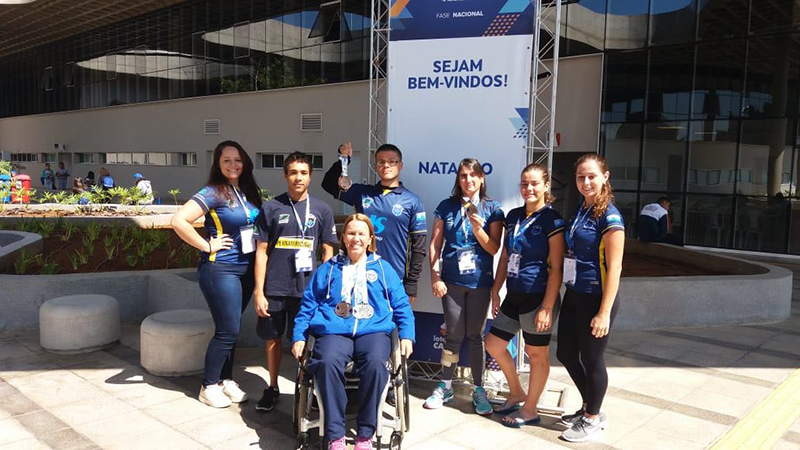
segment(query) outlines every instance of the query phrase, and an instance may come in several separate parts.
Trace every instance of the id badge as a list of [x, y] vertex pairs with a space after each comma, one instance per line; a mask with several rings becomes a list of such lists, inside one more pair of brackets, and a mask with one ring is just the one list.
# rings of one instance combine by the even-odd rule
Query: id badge
[[507, 273], [508, 277], [517, 277], [519, 273], [519, 268], [521, 256], [519, 253], [511, 253], [508, 258]]
[[307, 272], [311, 272], [313, 268], [312, 254], [310, 249], [304, 248], [296, 251], [295, 256], [295, 260], [296, 272], [300, 273]]
[[458, 251], [458, 261], [459, 271], [461, 275], [470, 274], [474, 273], [476, 270], [476, 260], [474, 251], [471, 249], [467, 249]]
[[241, 247], [241, 252], [246, 255], [255, 251], [255, 244], [254, 225], [247, 225], [249, 226], [240, 227]]
[[574, 284], [576, 280], [576, 269], [577, 261], [575, 257], [571, 256], [565, 256], [564, 260], [563, 277], [563, 282], [569, 284]]

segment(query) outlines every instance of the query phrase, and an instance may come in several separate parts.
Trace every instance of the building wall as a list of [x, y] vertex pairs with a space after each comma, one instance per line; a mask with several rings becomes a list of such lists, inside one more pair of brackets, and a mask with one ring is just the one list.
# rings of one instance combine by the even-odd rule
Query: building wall
[[[105, 164], [119, 185], [132, 186], [134, 173], [140, 172], [152, 181], [154, 188], [163, 198], [169, 198], [168, 190], [178, 188], [186, 199], [201, 187], [208, 173], [210, 152], [221, 140], [232, 139], [242, 144], [256, 164], [256, 178], [261, 187], [277, 194], [285, 191], [285, 181], [281, 169], [260, 169], [256, 154], [262, 152], [289, 152], [295, 150], [323, 154], [323, 166], [326, 170], [336, 159], [338, 144], [352, 140], [355, 151], [366, 148], [368, 121], [368, 82], [352, 82], [346, 83], [206, 97], [68, 112], [0, 119], [0, 150], [7, 152], [24, 152], [41, 153], [52, 152], [54, 142], [64, 144], [67, 150], [59, 155], [72, 174], [83, 176], [91, 169], [96, 175], [102, 164], [76, 164], [72, 154], [82, 152], [197, 152], [197, 167], [190, 167]], [[300, 113], [323, 113], [322, 132], [300, 132]], [[221, 119], [221, 135], [204, 135], [203, 119]], [[45, 163], [24, 162], [25, 172], [32, 175], [34, 187], [40, 187], [38, 176]], [[314, 196], [331, 199], [320, 187], [322, 172], [316, 173], [311, 192]], [[361, 166], [368, 167], [365, 160]], [[58, 164], [52, 163], [54, 171]]]

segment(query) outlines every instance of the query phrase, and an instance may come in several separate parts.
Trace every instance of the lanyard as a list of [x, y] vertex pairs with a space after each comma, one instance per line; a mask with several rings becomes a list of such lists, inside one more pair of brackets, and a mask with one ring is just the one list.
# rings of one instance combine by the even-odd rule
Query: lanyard
[[579, 223], [581, 223], [588, 218], [589, 212], [593, 210], [593, 206], [589, 207], [582, 215], [581, 213], [583, 210], [583, 203], [579, 207], [576, 217], [573, 223], [567, 236], [567, 243], [570, 250], [572, 250], [574, 246], [573, 237], [576, 229]]
[[[468, 206], [464, 206], [464, 199], [467, 197], [463, 197], [461, 201], [461, 205], [460, 209], [462, 216], [462, 220], [461, 224], [462, 232], [464, 237], [464, 241], [463, 246], [466, 246], [470, 244], [469, 239], [471, 225], [468, 225], [469, 221], [469, 217], [468, 216], [469, 212], [468, 207], [470, 204], [475, 205], [477, 210], [477, 204], [473, 201], [474, 199], [469, 200]], [[480, 215], [480, 210], [478, 210], [478, 214]]]
[[247, 207], [246, 202], [246, 198], [243, 198], [239, 193], [237, 189], [231, 185], [231, 187], [234, 191], [236, 195], [237, 199], [241, 205], [244, 211], [246, 216], [247, 222], [249, 225], [251, 222], [250, 211]]
[[301, 231], [303, 238], [305, 238], [305, 234], [308, 228], [308, 218], [310, 214], [310, 196], [307, 196], [306, 201], [306, 209], [304, 219], [305, 217], [305, 223], [302, 222], [290, 196], [289, 200], [299, 227]]
[[533, 213], [520, 226], [520, 220], [522, 217], [522, 215], [517, 219], [515, 227], [514, 232], [511, 239], [511, 246], [512, 250], [517, 250], [517, 244], [521, 236], [532, 224], [536, 222], [541, 215], [540, 213], [544, 208], [548, 208], [550, 205], [546, 205], [545, 207]]

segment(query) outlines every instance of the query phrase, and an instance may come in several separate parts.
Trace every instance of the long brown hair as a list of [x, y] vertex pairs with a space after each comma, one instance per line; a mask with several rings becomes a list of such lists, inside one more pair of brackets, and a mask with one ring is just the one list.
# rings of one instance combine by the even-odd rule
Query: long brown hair
[[234, 147], [238, 152], [243, 164], [243, 169], [239, 179], [239, 188], [245, 196], [248, 201], [260, 208], [262, 203], [260, 190], [254, 178], [253, 173], [254, 166], [252, 160], [240, 144], [231, 140], [227, 140], [218, 144], [214, 150], [212, 164], [208, 178], [207, 185], [214, 187], [217, 194], [226, 197], [229, 201], [233, 200], [229, 187], [229, 183], [222, 173], [220, 166], [220, 158], [225, 147]]
[[369, 217], [361, 213], [356, 213], [347, 217], [344, 223], [340, 239], [340, 249], [347, 255], [347, 249], [344, 241], [345, 233], [348, 224], [354, 221], [360, 221], [366, 223], [368, 227], [371, 240], [367, 250], [370, 252], [376, 252], [376, 240], [373, 225]]
[[482, 178], [481, 186], [479, 189], [479, 198], [481, 202], [487, 198], [486, 191], [486, 178], [485, 173], [481, 164], [477, 159], [471, 158], [465, 158], [459, 163], [454, 186], [451, 193], [453, 199], [460, 204], [463, 196], [464, 196], [460, 186], [460, 170], [465, 167], [470, 169]]
[[[520, 176], [524, 175], [526, 173], [532, 171], [539, 171], [545, 184], [551, 184], [551, 178], [546, 166], [538, 163], [530, 163], [521, 171]], [[545, 203], [552, 203], [557, 199], [552, 193], [549, 187], [545, 194]]]
[[[608, 178], [606, 180], [599, 193], [597, 193], [594, 204], [594, 208], [593, 215], [595, 219], [598, 219], [604, 215], [608, 208], [608, 205], [614, 202], [613, 189]], [[595, 161], [602, 173], [609, 172], [607, 163], [604, 157], [597, 153], [588, 153], [581, 156], [575, 163], [574, 168], [576, 173], [578, 167], [585, 162]]]

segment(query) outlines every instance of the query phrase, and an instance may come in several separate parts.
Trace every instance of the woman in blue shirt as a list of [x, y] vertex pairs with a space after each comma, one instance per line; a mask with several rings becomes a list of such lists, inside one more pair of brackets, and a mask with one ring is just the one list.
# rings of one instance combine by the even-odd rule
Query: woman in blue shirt
[[[247, 305], [254, 289], [253, 267], [255, 244], [255, 224], [262, 202], [259, 189], [253, 176], [253, 162], [241, 146], [233, 141], [224, 141], [215, 148], [211, 170], [206, 185], [176, 212], [171, 222], [174, 230], [184, 241], [202, 252], [197, 274], [199, 284], [213, 317], [216, 329], [207, 349], [203, 379], [199, 400], [209, 406], [221, 408], [247, 400], [247, 396], [232, 379], [232, 373], [235, 344], [239, 333], [242, 313]], [[191, 224], [204, 215], [206, 220], [204, 226], [208, 239], [203, 238]]]
[[499, 251], [504, 216], [499, 202], [487, 198], [485, 174], [479, 161], [472, 158], [461, 160], [451, 197], [444, 200], [437, 206], [430, 249], [431, 279], [434, 296], [442, 299], [447, 334], [441, 360], [443, 367], [442, 380], [424, 403], [426, 409], [435, 409], [453, 401], [452, 377], [459, 361], [459, 351], [464, 337], [469, 340], [469, 358], [474, 386], [472, 397], [476, 412], [481, 415], [491, 415], [492, 409], [482, 385], [485, 352], [483, 338], [485, 322], [490, 299], [489, 291], [493, 281], [493, 257]]
[[[492, 313], [495, 319], [486, 342], [487, 351], [496, 359], [508, 382], [510, 393], [505, 403], [494, 411], [501, 414], [509, 414], [502, 418], [503, 425], [516, 428], [540, 422], [536, 405], [544, 389], [550, 370], [548, 350], [552, 332], [552, 325], [558, 316], [564, 252], [564, 219], [549, 205], [555, 200], [550, 191], [550, 178], [547, 168], [539, 164], [530, 164], [523, 169], [520, 180], [520, 193], [526, 205], [511, 210], [506, 219], [506, 239], [492, 290]], [[527, 395], [524, 391], [517, 375], [514, 362], [507, 349], [508, 343], [522, 329], [526, 353], [530, 363], [530, 380]], [[505, 282], [508, 291], [501, 307], [499, 292]]]
[[610, 175], [605, 159], [596, 152], [580, 156], [575, 165], [576, 186], [584, 199], [568, 228], [566, 237], [569, 250], [564, 262], [564, 279], [566, 290], [559, 321], [557, 357], [565, 367], [580, 393], [583, 401], [581, 409], [572, 414], [562, 416], [562, 423], [570, 428], [561, 435], [569, 442], [583, 442], [605, 427], [606, 417], [600, 410], [608, 385], [608, 378], [604, 357], [610, 328], [619, 309], [618, 294], [625, 240], [623, 218], [613, 203], [613, 192], [609, 180]]

